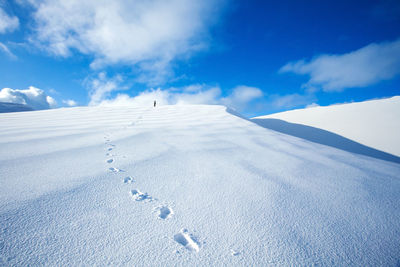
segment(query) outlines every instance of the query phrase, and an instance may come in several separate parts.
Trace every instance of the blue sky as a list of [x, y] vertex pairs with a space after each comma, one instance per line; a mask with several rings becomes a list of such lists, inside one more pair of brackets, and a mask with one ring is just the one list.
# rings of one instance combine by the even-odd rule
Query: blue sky
[[191, 104], [223, 104], [234, 108], [248, 116], [262, 115], [297, 108], [302, 108], [312, 104], [325, 105], [394, 96], [400, 94], [400, 2], [396, 0], [374, 1], [241, 1], [218, 0], [192, 1], [177, 0], [127, 1], [26, 0], [10, 1], [0, 0], [0, 88], [10, 88], [0, 93], [0, 100], [30, 104], [55, 99], [48, 107], [108, 104], [146, 105], [156, 98], [162, 104], [186, 103]]

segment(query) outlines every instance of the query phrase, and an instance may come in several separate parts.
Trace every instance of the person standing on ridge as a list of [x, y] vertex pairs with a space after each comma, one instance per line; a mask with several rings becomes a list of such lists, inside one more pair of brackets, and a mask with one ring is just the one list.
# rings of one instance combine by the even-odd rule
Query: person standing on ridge
[[154, 107], [156, 107], [156, 100], [154, 100]]

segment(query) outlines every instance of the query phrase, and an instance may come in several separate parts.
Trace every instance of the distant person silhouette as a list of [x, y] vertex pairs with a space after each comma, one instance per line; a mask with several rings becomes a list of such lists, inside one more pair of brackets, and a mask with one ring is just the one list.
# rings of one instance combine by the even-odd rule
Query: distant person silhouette
[[154, 100], [154, 107], [156, 107], [156, 100]]

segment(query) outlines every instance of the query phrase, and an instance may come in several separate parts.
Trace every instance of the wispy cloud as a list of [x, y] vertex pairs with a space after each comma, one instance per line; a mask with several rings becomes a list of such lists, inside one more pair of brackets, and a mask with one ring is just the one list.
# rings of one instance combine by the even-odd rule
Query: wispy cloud
[[22, 89], [24, 90], [19, 89], [3, 88], [0, 92], [0, 102], [4, 102], [22, 104], [26, 105], [36, 110], [39, 110], [53, 108], [57, 106], [56, 101], [51, 97], [45, 94], [43, 90], [31, 86], [27, 89]]
[[208, 28], [214, 21], [219, 8], [225, 0], [206, 0], [202, 1], [192, 0], [116, 0], [112, 1], [102, 0], [89, 0], [85, 1], [75, 0], [46, 0], [42, 1], [30, 0], [20, 0], [30, 3], [34, 8], [35, 31], [31, 39], [34, 44], [56, 55], [68, 57], [75, 51], [94, 57], [90, 67], [98, 70], [106, 66], [120, 64], [131, 66], [137, 71], [138, 81], [150, 84], [160, 84], [174, 73], [171, 64], [174, 60], [190, 57], [194, 53], [207, 47], [208, 43]]
[[[127, 94], [119, 94], [113, 98], [104, 99], [96, 102], [96, 105], [105, 106], [129, 106], [133, 107], [142, 106], [151, 106], [156, 99], [158, 105], [174, 105], [197, 104], [205, 104], [209, 105], [215, 104], [224, 105], [239, 112], [244, 112], [247, 114], [252, 114], [267, 109], [271, 111], [278, 111], [300, 107], [304, 107], [317, 101], [315, 95], [310, 93], [300, 94], [296, 93], [283, 95], [275, 94], [268, 95], [263, 93], [260, 88], [243, 85], [237, 86], [229, 90], [223, 90], [218, 86], [212, 86], [205, 84], [193, 84], [188, 86], [178, 87], [172, 87], [163, 89], [159, 88], [146, 90], [141, 92], [135, 96], [131, 96]], [[230, 91], [226, 96], [223, 91]]]
[[232, 94], [227, 97], [221, 99], [221, 102], [226, 105], [239, 111], [243, 110], [254, 100], [261, 98], [263, 95], [263, 93], [259, 88], [241, 85], [236, 87], [232, 90]]
[[151, 106], [156, 99], [158, 105], [172, 105], [195, 104], [218, 104], [220, 98], [221, 92], [220, 88], [216, 87], [206, 89], [195, 92], [177, 92], [175, 87], [175, 91], [167, 89], [163, 90], [159, 88], [147, 90], [140, 93], [136, 96], [132, 97], [126, 94], [119, 94], [116, 98], [102, 101], [100, 104], [102, 106]]
[[12, 32], [12, 31], [16, 30], [19, 26], [19, 20], [16, 16], [12, 16], [8, 15], [0, 6], [0, 33]]
[[121, 85], [123, 81], [122, 75], [117, 75], [113, 77], [109, 78], [105, 72], [100, 72], [97, 76], [93, 77], [86, 78], [84, 83], [89, 90], [89, 94], [90, 100], [89, 105], [97, 105], [106, 99], [110, 96], [111, 92], [124, 89]]
[[321, 106], [316, 103], [312, 103], [307, 105], [306, 104], [305, 108], [311, 108], [317, 107]]
[[68, 100], [63, 100], [62, 103], [70, 107], [73, 107], [78, 105], [79, 104], [75, 101], [70, 99]]
[[230, 95], [223, 97], [221, 88], [217, 86], [212, 86], [196, 84], [180, 88], [170, 88], [163, 90], [159, 88], [144, 91], [133, 98], [126, 94], [119, 94], [116, 98], [109, 100], [104, 100], [99, 104], [103, 106], [151, 106], [155, 99], [159, 105], [168, 105], [175, 104], [179, 105], [186, 104], [222, 104], [240, 111], [246, 108], [255, 100], [262, 97], [262, 93], [260, 89], [242, 85], [233, 89]]
[[309, 81], [302, 86], [311, 91], [321, 89], [325, 91], [341, 91], [347, 88], [358, 87], [365, 87], [382, 81], [391, 79], [400, 74], [400, 39], [392, 42], [373, 43], [352, 52], [340, 55], [332, 55], [326, 54], [318, 56], [309, 61], [303, 60], [288, 63], [280, 69], [280, 73], [289, 72], [310, 76]]
[[17, 59], [17, 58], [9, 49], [6, 45], [1, 42], [0, 43], [0, 51], [1, 51], [6, 54], [6, 55], [12, 59]]
[[270, 108], [278, 110], [283, 109], [289, 109], [299, 107], [303, 107], [311, 104], [315, 104], [316, 98], [313, 94], [303, 94], [293, 93], [295, 94], [280, 95], [276, 94], [272, 95], [269, 96], [267, 102]]

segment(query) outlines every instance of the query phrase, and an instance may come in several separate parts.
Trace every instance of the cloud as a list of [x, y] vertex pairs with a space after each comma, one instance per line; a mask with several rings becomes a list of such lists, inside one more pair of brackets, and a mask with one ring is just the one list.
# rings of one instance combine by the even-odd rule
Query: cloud
[[222, 99], [221, 102], [230, 107], [235, 109], [239, 111], [244, 109], [254, 100], [262, 97], [263, 95], [262, 91], [258, 88], [241, 85], [236, 87], [232, 90], [232, 94]]
[[189, 91], [193, 90], [193, 86], [188, 86], [183, 88], [183, 92], [179, 93], [171, 94], [172, 99], [171, 104], [220, 104], [221, 90], [219, 87], [211, 87], [203, 85], [203, 88], [195, 91]]
[[68, 106], [73, 107], [78, 105], [79, 104], [75, 101], [70, 99], [71, 100], [63, 100], [62, 103]]
[[10, 51], [6, 45], [1, 42], [0, 43], [0, 51], [4, 52], [4, 53], [12, 59], [16, 59], [17, 57]]
[[36, 110], [48, 109], [56, 107], [57, 103], [53, 98], [45, 94], [43, 90], [31, 86], [27, 89], [22, 90], [18, 89], [3, 88], [0, 92], [0, 102], [14, 103], [26, 105]]
[[180, 88], [170, 88], [163, 90], [159, 88], [144, 91], [133, 98], [126, 94], [120, 94], [114, 99], [102, 101], [99, 105], [104, 106], [151, 106], [156, 99], [158, 105], [169, 105], [200, 104], [222, 104], [240, 111], [247, 107], [252, 101], [262, 96], [262, 93], [260, 89], [254, 87], [242, 86], [237, 87], [232, 90], [232, 94], [226, 97], [222, 97], [221, 90], [218, 86], [212, 86], [196, 84]]
[[89, 94], [90, 100], [89, 105], [97, 105], [110, 96], [111, 92], [122, 89], [121, 84], [123, 80], [122, 76], [118, 75], [108, 79], [106, 72], [101, 72], [94, 78], [87, 78], [84, 83], [89, 89]]
[[15, 30], [19, 27], [19, 20], [18, 18], [14, 16], [9, 16], [0, 6], [0, 34], [8, 32], [11, 32]]
[[321, 55], [309, 61], [302, 60], [288, 63], [280, 69], [280, 73], [288, 72], [310, 76], [309, 81], [303, 86], [309, 90], [318, 90], [321, 88], [325, 91], [341, 91], [347, 88], [358, 87], [365, 87], [382, 81], [391, 79], [400, 74], [400, 39], [392, 42], [373, 43], [352, 52], [340, 55]]
[[273, 109], [285, 109], [299, 107], [309, 105], [315, 101], [316, 99], [314, 95], [312, 94], [301, 94], [293, 93], [295, 94], [280, 95], [274, 94], [276, 95], [270, 95], [268, 101], [268, 106]]
[[311, 108], [317, 107], [321, 106], [316, 103], [312, 103], [305, 106], [307, 107], [304, 108]]
[[119, 94], [116, 98], [109, 100], [105, 100], [100, 103], [100, 105], [105, 106], [147, 106], [152, 105], [154, 100], [156, 100], [158, 105], [174, 105], [197, 104], [219, 104], [221, 96], [221, 91], [219, 87], [214, 87], [202, 86], [202, 89], [200, 89], [195, 92], [189, 92], [185, 91], [186, 87], [180, 88], [171, 88], [163, 90], [159, 88], [147, 90], [140, 93], [136, 97], [131, 97], [126, 94]]
[[71, 56], [74, 50], [94, 58], [90, 66], [95, 69], [100, 69], [106, 66], [119, 64], [133, 66], [138, 74], [138, 81], [142, 82], [158, 84], [163, 82], [165, 78], [171, 76], [173, 72], [171, 64], [174, 60], [188, 58], [194, 53], [208, 47], [208, 29], [215, 21], [218, 11], [225, 0], [116, 0], [112, 1], [104, 0], [67, 0], [20, 0], [31, 4], [34, 9], [35, 28], [31, 41], [38, 46], [56, 55], [66, 57]]
[[129, 95], [125, 94], [118, 94], [116, 98], [112, 99], [104, 100], [98, 105], [102, 106], [127, 106], [138, 107], [151, 106], [156, 99], [158, 105], [166, 105], [171, 104], [170, 95], [170, 91], [162, 91], [160, 88], [155, 90], [149, 90], [142, 92], [138, 95], [134, 97], [130, 97]]

